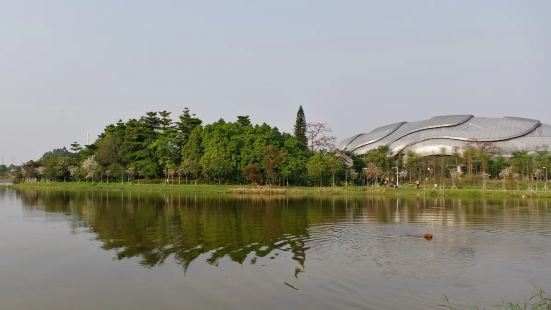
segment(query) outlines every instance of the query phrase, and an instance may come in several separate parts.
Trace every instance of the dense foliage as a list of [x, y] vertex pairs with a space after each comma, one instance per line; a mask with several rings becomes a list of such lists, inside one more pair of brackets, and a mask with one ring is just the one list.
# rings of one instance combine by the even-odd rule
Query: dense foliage
[[454, 186], [460, 183], [465, 184], [479, 184], [489, 179], [500, 179], [504, 181], [520, 181], [527, 182], [548, 180], [549, 174], [549, 165], [551, 161], [551, 152], [545, 148], [533, 153], [522, 151], [515, 152], [508, 158], [503, 157], [495, 146], [490, 143], [471, 143], [464, 148], [463, 153], [456, 149], [449, 153], [443, 147], [438, 155], [422, 157], [412, 151], [408, 151], [404, 154], [392, 155], [387, 145], [368, 152], [363, 157], [364, 176], [367, 183], [377, 184], [384, 181], [389, 182], [402, 181], [413, 182], [417, 181], [444, 184], [448, 183]]
[[[217, 183], [284, 185], [308, 185], [313, 178], [318, 182], [319, 176], [311, 178], [308, 174], [309, 163], [314, 153], [307, 148], [304, 131], [306, 126], [303, 107], [299, 109], [297, 122], [299, 137], [279, 131], [277, 127], [272, 127], [266, 124], [252, 124], [248, 116], [239, 116], [235, 122], [229, 122], [222, 119], [211, 124], [206, 125], [186, 108], [176, 120], [171, 119], [171, 113], [166, 111], [150, 112], [139, 118], [108, 125], [93, 144], [82, 147], [74, 142], [69, 149], [63, 148], [48, 152], [38, 161], [31, 161], [23, 165], [23, 177], [27, 179], [44, 180], [57, 180], [98, 181], [102, 182], [163, 179], [168, 183], [183, 183], [194, 182]], [[335, 157], [329, 153], [324, 157], [333, 157], [333, 172]], [[339, 169], [344, 170], [343, 166], [339, 162]], [[328, 175], [325, 183], [330, 183]], [[335, 173], [331, 173], [332, 181]]]
[[[22, 165], [20, 173], [10, 168], [11, 174], [15, 173], [19, 179], [33, 180], [82, 181], [103, 182], [124, 181], [133, 182], [163, 180], [167, 183], [253, 184], [258, 185], [314, 185], [318, 186], [357, 185], [380, 185], [393, 186], [405, 182], [419, 182], [457, 185], [482, 182], [491, 178], [507, 181], [520, 181], [547, 180], [551, 153], [544, 149], [535, 153], [517, 152], [509, 158], [503, 158], [491, 143], [473, 143], [460, 152], [455, 148], [449, 155], [444, 148], [438, 156], [422, 157], [410, 151], [403, 154], [391, 154], [389, 146], [382, 146], [360, 157], [349, 154], [334, 154], [334, 138], [325, 135], [328, 130], [325, 123], [306, 123], [304, 111], [300, 106], [295, 122], [293, 135], [285, 133], [267, 124], [252, 124], [248, 116], [239, 116], [233, 123], [222, 119], [206, 125], [187, 108], [174, 120], [168, 111], [150, 112], [139, 118], [108, 125], [95, 142], [85, 147], [73, 142], [69, 149], [61, 148], [46, 153], [37, 161], [30, 161]], [[347, 168], [343, 163], [342, 156], [349, 156], [354, 164]], [[0, 167], [0, 173], [6, 173], [7, 167]]]

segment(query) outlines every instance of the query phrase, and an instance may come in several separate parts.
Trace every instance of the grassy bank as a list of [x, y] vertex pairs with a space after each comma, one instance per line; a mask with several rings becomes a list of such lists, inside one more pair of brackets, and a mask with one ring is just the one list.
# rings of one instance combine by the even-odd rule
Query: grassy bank
[[551, 191], [535, 191], [528, 188], [517, 190], [484, 190], [480, 188], [470, 188], [435, 190], [429, 187], [418, 189], [409, 187], [397, 189], [378, 187], [351, 186], [345, 187], [283, 187], [261, 186], [227, 185], [175, 185], [153, 184], [103, 183], [55, 182], [49, 183], [41, 182], [39, 183], [20, 183], [9, 187], [16, 189], [50, 190], [63, 191], [113, 191], [146, 192], [199, 193], [249, 194], [263, 194], [268, 195], [272, 194], [306, 196], [333, 195], [359, 195], [393, 197], [446, 197], [453, 198], [484, 197], [498, 198], [505, 197], [528, 198], [551, 198]]

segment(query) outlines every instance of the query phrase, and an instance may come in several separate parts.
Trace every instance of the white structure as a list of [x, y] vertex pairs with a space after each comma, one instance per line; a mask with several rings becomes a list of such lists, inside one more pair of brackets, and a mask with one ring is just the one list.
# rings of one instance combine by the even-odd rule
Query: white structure
[[475, 117], [471, 115], [451, 115], [447, 116], [438, 116], [424, 121], [396, 123], [377, 128], [369, 132], [350, 137], [339, 144], [338, 149], [344, 152], [351, 152], [359, 156], [382, 145], [388, 145], [393, 154], [405, 154], [409, 149], [422, 156], [441, 155], [443, 149], [448, 155], [455, 151], [462, 153], [463, 149], [470, 144], [484, 144], [489, 145], [500, 154], [507, 156], [516, 151], [525, 150], [531, 152], [543, 149], [548, 149], [551, 145], [551, 126], [544, 124], [537, 120], [512, 117], [496, 118], [489, 118]]

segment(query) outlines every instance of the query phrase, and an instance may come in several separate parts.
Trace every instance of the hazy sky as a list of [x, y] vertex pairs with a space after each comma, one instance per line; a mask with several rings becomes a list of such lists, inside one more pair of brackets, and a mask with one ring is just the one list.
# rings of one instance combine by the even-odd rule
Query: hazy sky
[[46, 150], [67, 145], [76, 140], [84, 144], [87, 130], [93, 138], [110, 122], [139, 116], [150, 110], [168, 110], [177, 115], [186, 105], [208, 123], [221, 117], [232, 121], [236, 115], [249, 114], [254, 122], [267, 122], [287, 131], [291, 131], [298, 106], [304, 105], [308, 121], [328, 121], [338, 139], [391, 122], [421, 119], [443, 114], [474, 114], [480, 116], [512, 115], [538, 119], [551, 124], [551, 1], [487, 1], [418, 1], [321, 1], [284, 0], [266, 1], [64, 0], [0, 0], [0, 155], [5, 163], [24, 161], [38, 157]]

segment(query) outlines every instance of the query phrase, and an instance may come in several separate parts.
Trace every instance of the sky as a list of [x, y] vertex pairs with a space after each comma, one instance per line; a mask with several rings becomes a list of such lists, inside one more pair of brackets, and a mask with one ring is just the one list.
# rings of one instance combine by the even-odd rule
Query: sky
[[314, 1], [298, 0], [259, 1], [77, 0], [0, 0], [0, 164], [19, 163], [40, 157], [46, 151], [76, 142], [85, 143], [87, 132], [94, 138], [110, 123], [143, 115], [148, 111], [170, 110], [176, 117], [185, 106], [208, 123], [219, 119], [234, 120], [237, 115], [250, 115], [253, 122], [266, 122], [288, 132], [292, 130], [298, 105], [303, 105], [309, 122], [327, 122], [338, 140], [388, 123], [419, 120], [446, 114], [471, 114], [490, 117], [513, 116], [532, 118], [551, 124], [551, 17], [551, 1], [465, 0]]

